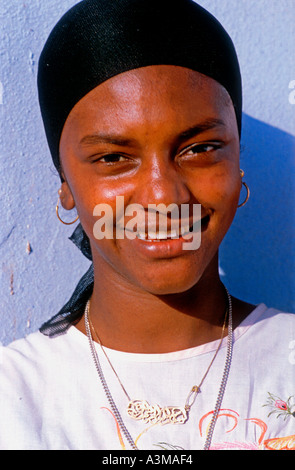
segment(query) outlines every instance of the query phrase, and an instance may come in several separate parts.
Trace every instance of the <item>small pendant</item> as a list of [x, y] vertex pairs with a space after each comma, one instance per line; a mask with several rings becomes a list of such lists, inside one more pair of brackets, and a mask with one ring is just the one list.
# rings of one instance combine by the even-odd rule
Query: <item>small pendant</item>
[[161, 407], [158, 405], [150, 405], [147, 401], [137, 400], [131, 400], [128, 405], [127, 412], [130, 417], [136, 420], [142, 420], [146, 423], [151, 424], [159, 424], [163, 425], [168, 424], [183, 424], [187, 421], [188, 417], [188, 413], [185, 407], [172, 407], [174, 406]]

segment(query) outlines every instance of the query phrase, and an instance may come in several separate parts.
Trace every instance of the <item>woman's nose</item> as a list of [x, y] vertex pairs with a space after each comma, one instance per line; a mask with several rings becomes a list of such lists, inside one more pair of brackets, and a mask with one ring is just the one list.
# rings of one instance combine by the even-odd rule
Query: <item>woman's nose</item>
[[191, 199], [191, 194], [185, 180], [184, 175], [182, 175], [180, 170], [173, 161], [168, 163], [159, 162], [155, 159], [142, 173], [140, 180], [140, 194], [138, 203], [147, 208], [149, 204], [163, 204], [167, 205], [174, 204], [179, 205], [189, 203]]

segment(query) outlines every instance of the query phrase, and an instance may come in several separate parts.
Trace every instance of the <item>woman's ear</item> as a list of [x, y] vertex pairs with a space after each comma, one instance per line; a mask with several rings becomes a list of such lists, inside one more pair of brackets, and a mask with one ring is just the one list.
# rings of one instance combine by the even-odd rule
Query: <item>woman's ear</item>
[[65, 181], [64, 180], [58, 192], [61, 204], [64, 209], [69, 210], [73, 209], [75, 206], [75, 202], [70, 188], [67, 182]]

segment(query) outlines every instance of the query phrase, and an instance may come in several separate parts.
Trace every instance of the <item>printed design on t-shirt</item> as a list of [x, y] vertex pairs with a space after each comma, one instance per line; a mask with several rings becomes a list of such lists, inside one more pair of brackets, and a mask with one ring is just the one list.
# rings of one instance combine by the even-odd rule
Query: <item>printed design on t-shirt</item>
[[[260, 428], [260, 434], [256, 442], [239, 442], [235, 441], [215, 443], [213, 442], [210, 448], [211, 450], [234, 449], [262, 450], [266, 449], [271, 450], [295, 450], [295, 435], [292, 435], [284, 437], [278, 437], [270, 439], [264, 439], [268, 426], [262, 419], [256, 418], [241, 418], [237, 412], [233, 410], [223, 410], [221, 409], [217, 417], [217, 419], [223, 416], [231, 417], [233, 421], [233, 426], [225, 432], [228, 433], [232, 432], [237, 426], [240, 419], [252, 423]], [[212, 411], [202, 416], [199, 422], [199, 430], [201, 437], [203, 434], [203, 424], [207, 417], [214, 413]], [[205, 436], [208, 431], [209, 423], [205, 432]], [[279, 401], [277, 404], [283, 406]]]
[[[213, 442], [210, 447], [210, 450], [234, 449], [247, 450], [258, 450], [262, 448], [263, 442], [264, 437], [267, 430], [267, 425], [263, 420], [256, 418], [252, 418], [242, 419], [239, 414], [239, 413], [234, 410], [230, 409], [220, 409], [220, 410], [217, 416], [217, 421], [222, 417], [226, 417], [230, 418], [233, 422], [232, 426], [226, 430], [226, 433], [231, 433], [238, 425], [240, 418], [244, 421], [248, 421], [252, 423], [260, 428], [260, 434], [257, 442], [226, 441], [224, 442]], [[213, 415], [214, 411], [210, 411], [202, 416], [199, 422], [199, 432], [201, 437], [206, 436], [208, 431], [211, 420], [211, 415]], [[207, 426], [204, 430], [204, 424], [207, 420]]]
[[101, 407], [101, 409], [107, 410], [112, 416], [115, 422], [116, 426], [116, 431], [120, 444], [122, 450], [126, 450], [126, 449], [123, 438], [121, 432], [119, 424], [115, 416], [111, 410], [109, 408], [105, 407]]
[[[210, 448], [211, 450], [232, 449], [265, 450], [263, 449], [274, 450], [295, 450], [295, 435], [292, 435], [284, 437], [279, 437], [268, 439], [264, 439], [268, 426], [262, 419], [256, 418], [244, 418], [243, 421], [249, 421], [260, 428], [260, 434], [257, 442], [231, 442], [213, 443]], [[225, 432], [228, 433], [232, 432], [238, 424], [240, 416], [235, 410], [220, 410], [217, 419], [218, 419], [222, 416], [230, 416], [235, 421], [232, 427]], [[292, 396], [286, 403], [273, 395], [271, 395], [272, 402], [274, 401], [276, 407], [282, 407], [285, 412], [287, 412], [291, 410], [290, 404]], [[212, 411], [202, 416], [199, 422], [199, 430], [201, 437], [202, 435], [203, 421], [214, 411]], [[288, 414], [294, 416], [293, 412]], [[272, 414], [271, 412], [268, 417]], [[207, 426], [206, 433], [208, 430]]]
[[[111, 414], [115, 422], [116, 428], [116, 433], [122, 450], [126, 450], [126, 448], [122, 434], [120, 428], [120, 426], [115, 416], [111, 410], [109, 408], [105, 407], [101, 407], [101, 409], [106, 410]], [[138, 441], [147, 431], [159, 423], [155, 423], [143, 429], [143, 431], [138, 435], [134, 441], [134, 442], [137, 447]]]
[[[257, 442], [251, 442], [229, 441], [212, 443], [209, 450], [224, 450], [228, 449], [251, 450], [295, 450], [295, 435], [264, 440], [267, 429], [267, 425], [263, 420], [256, 418], [252, 418], [248, 419], [242, 419], [252, 423], [260, 428], [260, 434]], [[240, 416], [236, 411], [222, 408], [216, 418], [227, 417], [232, 419], [232, 426], [225, 433], [230, 433], [237, 427]], [[204, 423], [209, 416], [213, 414], [213, 410], [202, 416], [199, 422], [199, 431], [201, 437], [206, 436], [209, 427], [210, 419], [205, 430], [204, 428]], [[173, 449], [177, 450], [182, 448], [175, 446], [173, 446], [167, 443], [161, 443], [161, 448], [165, 450], [171, 450]]]
[[271, 450], [295, 450], [295, 435], [285, 437], [281, 438], [275, 438], [264, 441], [264, 445], [266, 449]]
[[282, 415], [284, 419], [285, 420], [291, 417], [295, 418], [295, 407], [294, 396], [290, 396], [286, 401], [283, 400], [279, 397], [269, 392], [268, 393], [267, 403], [261, 406], [268, 407], [271, 409], [270, 414], [269, 412], [268, 417], [272, 415], [273, 414], [275, 414], [278, 419]]
[[[258, 418], [241, 418], [237, 411], [230, 409], [220, 409], [217, 418], [217, 422], [220, 418], [225, 417], [229, 418], [232, 422], [231, 427], [225, 431], [229, 435], [238, 425], [240, 420], [245, 421], [249, 421], [259, 428], [260, 432], [259, 436], [256, 442], [229, 441], [217, 442], [213, 442], [210, 447], [210, 450], [238, 449], [243, 450], [262, 450], [266, 449], [271, 450], [295, 450], [295, 435], [293, 435], [268, 439], [264, 439], [268, 426], [264, 421]], [[199, 421], [198, 428], [200, 436], [205, 438], [208, 431], [212, 415], [214, 412], [213, 410], [204, 414]], [[126, 450], [126, 448], [119, 424], [113, 412], [108, 407], [102, 407], [101, 409], [107, 410], [111, 415], [114, 420], [116, 428], [116, 433], [122, 450]], [[187, 450], [177, 445], [164, 442], [160, 442], [154, 445], [163, 450]], [[153, 427], [159, 424], [155, 423], [143, 429], [143, 430], [134, 440], [135, 445], [138, 446], [139, 439]]]

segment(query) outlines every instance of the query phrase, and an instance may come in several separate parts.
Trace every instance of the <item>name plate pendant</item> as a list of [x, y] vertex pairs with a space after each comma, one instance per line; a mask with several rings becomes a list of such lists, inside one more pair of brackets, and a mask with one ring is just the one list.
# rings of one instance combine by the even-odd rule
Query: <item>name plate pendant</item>
[[170, 424], [183, 424], [187, 421], [188, 417], [188, 412], [190, 407], [178, 407], [170, 406], [162, 407], [158, 405], [150, 405], [147, 401], [139, 400], [131, 400], [128, 405], [127, 412], [130, 417], [136, 420], [141, 420], [145, 423], [150, 424], [159, 424], [163, 425]]

